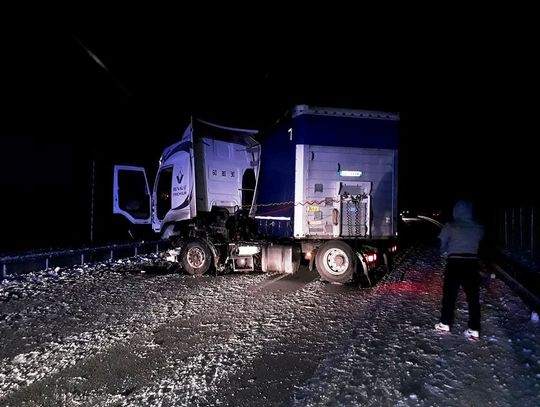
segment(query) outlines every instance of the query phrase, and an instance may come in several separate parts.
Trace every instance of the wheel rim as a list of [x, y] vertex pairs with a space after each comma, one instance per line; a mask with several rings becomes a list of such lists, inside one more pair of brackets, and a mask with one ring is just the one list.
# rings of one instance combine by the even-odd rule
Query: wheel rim
[[203, 250], [199, 247], [193, 247], [187, 250], [187, 262], [189, 266], [195, 269], [201, 268], [204, 265], [205, 261], [205, 254]]
[[333, 248], [325, 252], [323, 259], [325, 268], [330, 274], [335, 275], [341, 275], [345, 273], [348, 269], [350, 264], [349, 258], [345, 251], [337, 248]]

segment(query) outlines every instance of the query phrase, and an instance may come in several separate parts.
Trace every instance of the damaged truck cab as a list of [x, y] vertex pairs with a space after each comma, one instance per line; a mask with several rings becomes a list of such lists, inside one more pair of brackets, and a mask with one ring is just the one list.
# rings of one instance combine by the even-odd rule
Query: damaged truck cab
[[143, 167], [114, 166], [113, 212], [137, 224], [151, 223], [154, 230], [172, 241], [171, 260], [178, 261], [189, 274], [202, 274], [212, 269], [219, 271], [274, 271], [293, 274], [298, 268], [301, 256], [310, 260], [310, 268], [315, 267], [323, 280], [331, 282], [349, 282], [359, 271], [369, 277], [369, 270], [382, 261], [389, 266], [397, 234], [397, 141], [399, 118], [398, 114], [334, 108], [321, 108], [299, 105], [271, 128], [263, 132], [221, 126], [194, 119], [185, 131], [181, 140], [165, 149], [161, 157], [154, 187], [150, 192]]

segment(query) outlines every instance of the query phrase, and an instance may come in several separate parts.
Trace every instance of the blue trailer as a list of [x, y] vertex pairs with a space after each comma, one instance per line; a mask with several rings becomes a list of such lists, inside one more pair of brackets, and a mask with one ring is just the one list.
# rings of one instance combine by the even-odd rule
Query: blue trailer
[[[392, 113], [297, 105], [273, 126], [263, 131], [230, 128], [201, 121], [192, 122], [179, 142], [164, 151], [153, 190], [151, 194], [142, 168], [115, 166], [113, 211], [123, 215], [135, 223], [152, 223], [155, 231], [173, 239], [175, 248], [171, 253], [171, 259], [179, 262], [189, 273], [200, 274], [212, 268], [218, 271], [249, 271], [256, 270], [295, 273], [302, 255], [310, 261], [310, 268], [315, 267], [323, 280], [331, 282], [349, 282], [359, 270], [367, 276], [371, 268], [382, 261], [389, 265], [397, 234], [398, 215], [397, 200], [397, 158], [399, 115]], [[126, 205], [121, 205], [121, 171], [134, 171], [147, 198], [142, 207], [152, 208], [146, 216], [134, 216]]]
[[391, 113], [331, 108], [324, 108], [298, 105], [269, 132], [260, 136], [262, 152], [258, 191], [255, 213], [260, 231], [269, 235], [289, 238], [300, 244], [302, 253], [313, 260], [322, 278], [329, 281], [349, 281], [359, 261], [365, 274], [376, 256], [388, 263], [391, 252], [396, 249], [394, 242], [397, 235], [398, 214], [397, 199], [397, 172], [399, 115]]

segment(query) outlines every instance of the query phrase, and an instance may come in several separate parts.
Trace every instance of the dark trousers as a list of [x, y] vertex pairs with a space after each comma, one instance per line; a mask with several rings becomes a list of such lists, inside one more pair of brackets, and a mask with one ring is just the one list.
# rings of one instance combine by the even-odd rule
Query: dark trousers
[[442, 305], [441, 316], [441, 322], [448, 325], [452, 324], [454, 317], [454, 310], [457, 297], [460, 286], [463, 287], [468, 303], [468, 327], [473, 330], [480, 331], [480, 305], [479, 301], [480, 283], [480, 277], [478, 261], [475, 259], [455, 259], [449, 258], [446, 265], [444, 276]]

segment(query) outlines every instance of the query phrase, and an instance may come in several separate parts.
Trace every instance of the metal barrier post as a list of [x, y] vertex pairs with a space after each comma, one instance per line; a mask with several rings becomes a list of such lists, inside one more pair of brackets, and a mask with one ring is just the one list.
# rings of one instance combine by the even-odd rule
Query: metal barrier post
[[533, 266], [533, 267], [537, 271], [538, 267], [536, 256], [535, 243], [536, 245], [535, 236], [535, 231], [536, 233], [535, 224], [535, 206], [531, 207], [531, 215], [530, 219], [531, 227], [530, 235], [531, 253], [531, 258]]
[[523, 233], [524, 235], [523, 212], [523, 207], [520, 207], [519, 210], [519, 257], [521, 258], [525, 257], [524, 254], [525, 253], [524, 246], [524, 240]]
[[503, 222], [504, 228], [504, 240], [503, 249], [506, 250], [507, 250], [508, 244], [508, 208], [505, 208], [504, 211], [504, 218]]

